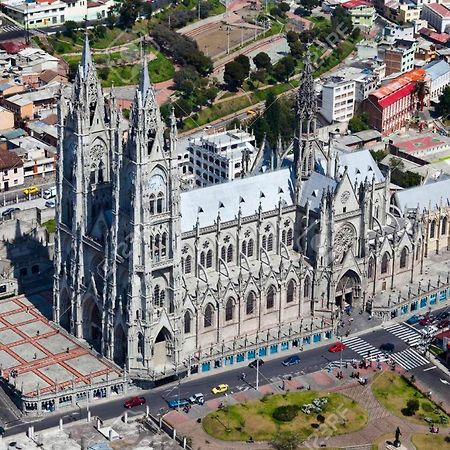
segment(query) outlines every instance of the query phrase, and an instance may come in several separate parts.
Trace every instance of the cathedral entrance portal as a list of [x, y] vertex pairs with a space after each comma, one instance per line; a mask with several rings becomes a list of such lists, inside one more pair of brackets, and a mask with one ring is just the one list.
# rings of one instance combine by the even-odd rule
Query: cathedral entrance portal
[[93, 299], [88, 299], [84, 306], [83, 315], [83, 338], [88, 342], [99, 352], [101, 352], [102, 332], [102, 320], [100, 311], [97, 305]]
[[352, 270], [348, 270], [341, 278], [337, 285], [336, 289], [335, 296], [336, 305], [342, 310], [347, 306], [353, 307], [355, 302], [360, 296], [361, 288], [361, 282], [360, 278], [357, 273]]
[[168, 328], [163, 327], [156, 337], [154, 345], [153, 353], [153, 357], [155, 366], [165, 366], [173, 364], [173, 348], [174, 350], [173, 339], [171, 333], [166, 329]]

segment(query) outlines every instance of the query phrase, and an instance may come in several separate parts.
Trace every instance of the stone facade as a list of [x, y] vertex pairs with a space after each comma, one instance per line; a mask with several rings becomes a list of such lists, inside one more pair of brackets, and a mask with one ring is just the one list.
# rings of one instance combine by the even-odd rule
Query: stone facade
[[100, 87], [87, 43], [70, 99], [61, 98], [59, 105], [59, 160], [57, 176], [57, 233], [55, 247], [54, 319], [76, 336], [87, 340], [102, 353], [136, 375], [156, 379], [184, 369], [205, 349], [227, 348], [237, 353], [235, 343], [250, 336], [264, 336], [269, 345], [273, 330], [294, 329], [305, 320], [322, 319], [331, 324], [347, 304], [359, 309], [366, 308], [375, 292], [395, 286], [395, 273], [408, 270], [413, 278], [424, 256], [423, 231], [419, 216], [390, 213], [389, 176], [383, 176], [368, 151], [347, 154], [324, 148], [317, 138], [316, 125], [317, 108], [311, 64], [306, 60], [296, 105], [298, 127], [293, 144], [293, 160], [279, 147], [274, 158], [274, 168], [261, 174], [250, 173], [232, 182], [181, 192], [176, 157], [177, 132], [173, 115], [168, 135], [164, 136], [164, 126], [144, 62], [127, 133], [121, 131], [121, 116], [115, 104], [114, 93], [105, 98]]

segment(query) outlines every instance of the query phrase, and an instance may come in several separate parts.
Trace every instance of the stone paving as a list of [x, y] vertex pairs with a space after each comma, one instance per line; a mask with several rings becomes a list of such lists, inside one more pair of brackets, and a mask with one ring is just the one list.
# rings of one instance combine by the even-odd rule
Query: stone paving
[[[396, 426], [400, 427], [402, 434], [402, 443], [407, 449], [416, 450], [410, 441], [411, 435], [419, 433], [428, 433], [430, 428], [426, 425], [418, 425], [395, 416], [383, 408], [373, 395], [371, 388], [371, 382], [373, 377], [378, 370], [374, 368], [359, 369], [360, 376], [368, 378], [369, 383], [363, 386], [349, 376], [352, 371], [351, 367], [345, 368], [341, 369], [344, 374], [344, 379], [339, 381], [336, 377], [337, 370], [331, 373], [323, 371], [304, 375], [285, 382], [285, 389], [290, 390], [295, 390], [300, 387], [308, 388], [319, 391], [339, 392], [348, 396], [363, 406], [368, 411], [368, 423], [362, 430], [355, 432], [332, 437], [306, 440], [303, 444], [305, 448], [320, 448], [324, 447], [341, 448], [356, 448], [360, 450], [371, 449], [373, 441], [375, 442], [391, 430], [393, 439]], [[227, 442], [218, 440], [208, 435], [197, 421], [198, 417], [203, 417], [217, 409], [220, 403], [228, 404], [241, 403], [254, 398], [260, 398], [267, 393], [281, 393], [280, 382], [261, 386], [259, 392], [253, 390], [237, 393], [218, 399], [212, 399], [203, 406], [194, 406], [188, 414], [171, 411], [164, 418], [167, 422], [177, 429], [177, 434], [191, 437], [193, 441], [193, 449], [198, 450], [237, 450], [253, 448], [260, 450], [273, 448], [266, 442], [257, 442], [250, 444], [243, 442]], [[441, 428], [440, 433], [450, 433], [450, 428]], [[386, 442], [383, 441], [379, 446], [380, 450], [386, 448]], [[381, 370], [389, 370], [387, 365], [383, 364]], [[397, 373], [402, 373], [402, 369], [398, 368]]]

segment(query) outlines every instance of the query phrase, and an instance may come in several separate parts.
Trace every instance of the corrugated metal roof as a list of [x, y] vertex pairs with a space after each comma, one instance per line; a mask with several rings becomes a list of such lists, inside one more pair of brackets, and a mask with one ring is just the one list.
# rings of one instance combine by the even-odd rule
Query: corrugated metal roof
[[444, 180], [404, 190], [395, 194], [396, 202], [400, 209], [414, 209], [418, 207], [420, 210], [427, 209], [431, 209], [431, 210], [439, 208], [440, 204], [444, 206], [450, 206], [450, 180]]
[[444, 60], [436, 60], [425, 65], [424, 68], [427, 74], [433, 81], [444, 75], [449, 72], [450, 72], [450, 64], [449, 64]]

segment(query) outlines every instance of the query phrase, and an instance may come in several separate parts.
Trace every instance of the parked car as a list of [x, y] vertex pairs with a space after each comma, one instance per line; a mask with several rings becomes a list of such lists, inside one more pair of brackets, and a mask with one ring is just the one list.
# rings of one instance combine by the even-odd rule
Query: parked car
[[346, 349], [346, 345], [341, 342], [338, 342], [336, 343], [330, 347], [329, 347], [328, 351], [334, 353], [342, 351]]
[[432, 320], [432, 318], [431, 316], [427, 316], [420, 320], [419, 321], [419, 325], [424, 326], [431, 324]]
[[193, 404], [197, 404], [202, 405], [205, 403], [205, 399], [203, 394], [201, 393], [196, 393], [189, 398], [189, 402]]
[[385, 343], [380, 346], [380, 350], [391, 353], [394, 352], [395, 348], [395, 345], [392, 343]]
[[146, 401], [144, 397], [142, 396], [137, 396], [128, 400], [124, 403], [124, 407], [127, 408], [131, 408], [133, 407], [142, 405], [146, 403]]
[[43, 198], [46, 199], [50, 199], [56, 196], [56, 186], [54, 186], [49, 188], [45, 190], [44, 190], [43, 194]]
[[37, 187], [35, 186], [32, 186], [25, 188], [23, 191], [25, 195], [29, 195], [36, 194], [40, 192], [40, 189]]
[[284, 360], [282, 363], [282, 365], [287, 366], [295, 365], [300, 363], [300, 357], [297, 355], [292, 355]]
[[12, 214], [13, 213], [20, 210], [20, 208], [16, 207], [10, 207], [2, 212], [2, 217], [10, 217]]
[[212, 388], [211, 392], [214, 394], [218, 394], [227, 392], [229, 388], [229, 385], [227, 384], [220, 384]]
[[434, 325], [431, 325], [421, 330], [421, 333], [425, 336], [430, 337], [432, 336], [439, 331], [439, 329], [438, 327]]
[[189, 401], [186, 399], [176, 399], [168, 401], [168, 406], [173, 409], [180, 408], [178, 407], [183, 407], [189, 404]]
[[419, 316], [415, 315], [411, 316], [406, 322], [407, 324], [412, 325], [413, 325], [419, 322]]
[[264, 365], [264, 361], [261, 359], [256, 359], [252, 361], [248, 364], [248, 367], [253, 368], [257, 368], [257, 364], [259, 368], [263, 366]]
[[46, 201], [45, 206], [48, 208], [54, 208], [56, 205], [56, 203], [54, 199], [53, 199]]

